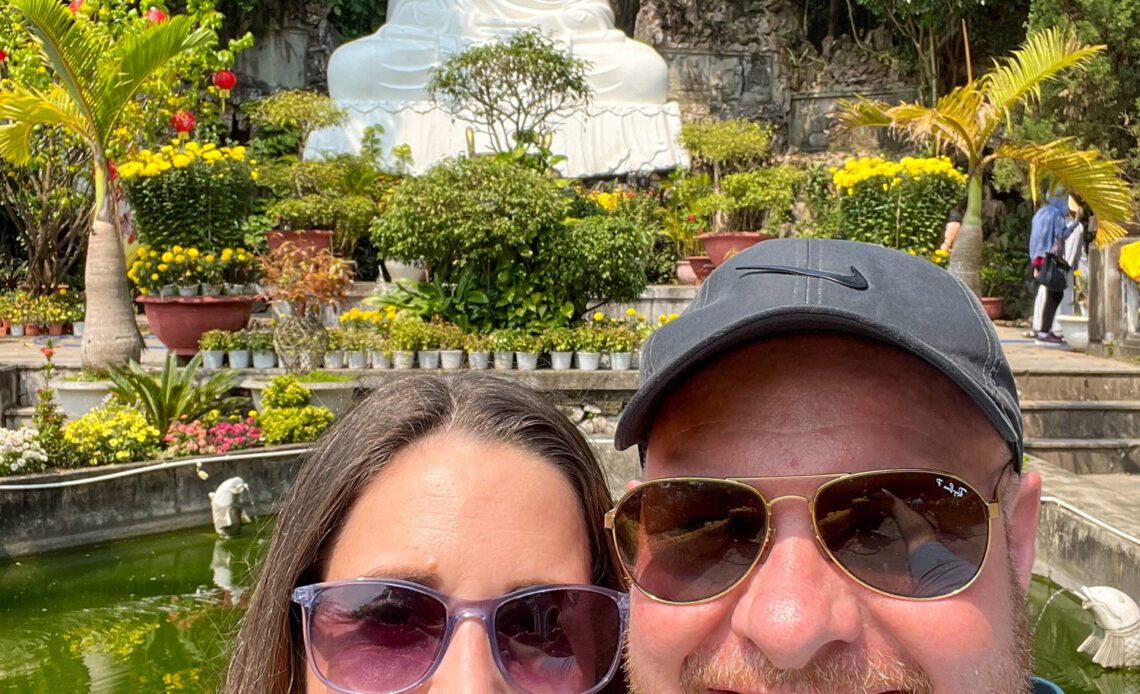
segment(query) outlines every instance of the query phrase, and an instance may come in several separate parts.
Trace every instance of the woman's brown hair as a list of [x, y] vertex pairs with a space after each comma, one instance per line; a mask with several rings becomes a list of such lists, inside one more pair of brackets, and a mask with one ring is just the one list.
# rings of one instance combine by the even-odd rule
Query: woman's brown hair
[[612, 503], [603, 472], [592, 449], [579, 430], [548, 401], [524, 384], [491, 376], [472, 373], [452, 377], [410, 376], [377, 390], [332, 427], [306, 459], [278, 516], [276, 528], [261, 566], [259, 579], [238, 635], [223, 692], [230, 694], [288, 694], [305, 691], [306, 669], [300, 626], [300, 612], [291, 601], [292, 588], [323, 579], [323, 565], [357, 496], [397, 453], [416, 441], [435, 432], [458, 431], [487, 441], [515, 446], [547, 461], [563, 472], [578, 497], [587, 530], [595, 584], [620, 589], [621, 577], [612, 559], [602, 521]]

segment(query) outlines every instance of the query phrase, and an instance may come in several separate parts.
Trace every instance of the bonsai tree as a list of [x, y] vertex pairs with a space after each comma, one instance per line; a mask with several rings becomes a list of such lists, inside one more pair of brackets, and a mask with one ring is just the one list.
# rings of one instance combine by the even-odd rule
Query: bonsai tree
[[[434, 99], [454, 113], [474, 124], [476, 129], [488, 137], [494, 151], [502, 153], [516, 150], [524, 154], [537, 146], [539, 156], [549, 155], [549, 132], [556, 123], [559, 115], [587, 104], [592, 94], [587, 77], [588, 63], [572, 56], [557, 46], [553, 39], [535, 27], [518, 32], [505, 41], [473, 46], [450, 57], [434, 70], [427, 88]], [[469, 150], [474, 148], [473, 133], [469, 133]]]
[[1044, 143], [1004, 141], [998, 127], [1010, 122], [1015, 112], [1038, 100], [1042, 84], [1070, 69], [1082, 69], [1094, 55], [1106, 47], [1082, 45], [1069, 29], [1052, 28], [1029, 36], [1021, 48], [995, 64], [993, 71], [951, 91], [930, 107], [908, 102], [893, 106], [865, 99], [843, 103], [838, 119], [842, 127], [886, 127], [921, 145], [957, 152], [968, 162], [967, 205], [961, 228], [951, 252], [949, 271], [967, 284], [975, 294], [981, 295], [980, 269], [982, 262], [983, 236], [981, 213], [984, 177], [988, 168], [1000, 158], [1025, 162], [1033, 174], [1032, 189], [1037, 190], [1036, 178], [1043, 175], [1051, 180], [1051, 190], [1059, 186], [1083, 198], [1099, 222], [1097, 241], [1101, 246], [1125, 235], [1123, 225], [1133, 215], [1130, 193], [1117, 162], [1107, 160], [1096, 150], [1078, 150], [1070, 138]]
[[250, 117], [255, 126], [293, 134], [299, 138], [292, 156], [296, 161], [304, 160], [305, 146], [309, 136], [315, 131], [321, 128], [342, 125], [347, 117], [347, 112], [336, 105], [330, 97], [313, 92], [297, 90], [288, 90], [278, 92], [256, 103], [249, 108]]
[[38, 91], [16, 84], [0, 91], [0, 156], [20, 166], [31, 160], [30, 142], [37, 127], [61, 128], [78, 136], [90, 150], [94, 189], [93, 217], [88, 240], [85, 279], [88, 301], [88, 322], [82, 338], [82, 365], [98, 369], [140, 358], [142, 340], [134, 320], [118, 213], [114, 195], [107, 195], [110, 177], [109, 144], [128, 104], [147, 79], [180, 54], [211, 43], [216, 37], [210, 29], [195, 28], [190, 20], [182, 15], [149, 24], [108, 45], [90, 28], [85, 18], [79, 18], [57, 0], [11, 0], [10, 4], [21, 12], [29, 29], [42, 46], [45, 62], [59, 78], [45, 91]]
[[[772, 131], [769, 125], [743, 119], [692, 123], [684, 125], [680, 137], [680, 142], [690, 154], [696, 166], [707, 170], [711, 176], [711, 193], [694, 202], [694, 207], [713, 214], [712, 230], [719, 233], [726, 230], [727, 214], [737, 206], [726, 192], [724, 185], [724, 175], [756, 167], [762, 164], [770, 152], [772, 141]], [[752, 188], [742, 180], [741, 188]]]

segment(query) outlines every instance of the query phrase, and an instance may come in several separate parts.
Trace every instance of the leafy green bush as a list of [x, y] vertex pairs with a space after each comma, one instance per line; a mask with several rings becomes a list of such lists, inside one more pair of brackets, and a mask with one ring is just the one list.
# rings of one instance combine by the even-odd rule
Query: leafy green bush
[[865, 158], [847, 160], [843, 169], [835, 171], [833, 179], [837, 189], [842, 217], [842, 234], [845, 239], [874, 243], [928, 257], [940, 246], [949, 211], [964, 198], [966, 177], [945, 157], [922, 159], [907, 157], [897, 163], [875, 158]]
[[160, 443], [160, 431], [148, 421], [148, 417], [138, 409], [112, 400], [107, 404], [88, 412], [79, 419], [66, 423], [63, 428], [63, 438], [69, 450], [65, 463], [77, 466], [128, 462], [150, 458], [157, 455]]
[[262, 399], [262, 404], [265, 409], [282, 408], [292, 408], [303, 407], [311, 403], [311, 395], [310, 390], [300, 383], [296, 376], [290, 375], [282, 375], [273, 379], [263, 392]]
[[258, 422], [262, 430], [263, 439], [270, 445], [310, 442], [316, 440], [328, 427], [334, 419], [332, 412], [324, 407], [308, 405], [301, 407], [283, 407], [266, 409], [259, 418]]
[[566, 224], [562, 232], [553, 238], [548, 247], [542, 249], [542, 256], [558, 260], [550, 266], [551, 294], [560, 289], [566, 292], [560, 299], [574, 306], [573, 316], [581, 315], [590, 298], [604, 297], [609, 301], [631, 301], [637, 298], [648, 284], [645, 263], [651, 252], [654, 238], [652, 229], [637, 225], [627, 217], [593, 216]]

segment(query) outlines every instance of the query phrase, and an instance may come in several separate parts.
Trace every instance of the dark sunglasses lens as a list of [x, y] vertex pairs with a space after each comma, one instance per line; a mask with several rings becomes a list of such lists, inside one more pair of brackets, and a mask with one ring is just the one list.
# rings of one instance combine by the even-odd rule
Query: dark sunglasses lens
[[317, 671], [330, 683], [341, 689], [369, 694], [395, 691], [413, 684], [429, 670], [437, 657], [447, 624], [447, 607], [434, 597], [405, 587], [362, 584], [330, 587], [319, 594], [313, 605], [309, 638], [312, 657]]
[[931, 598], [949, 595], [968, 585], [978, 573], [986, 552], [990, 525], [985, 500], [958, 479], [934, 472], [891, 472], [842, 478], [821, 488], [815, 502], [816, 521], [822, 541], [835, 560], [860, 581], [883, 592], [902, 597]]
[[719, 480], [674, 480], [648, 483], [639, 487], [621, 503], [614, 517], [616, 545], [620, 558], [633, 580], [641, 590], [662, 600], [681, 603], [709, 599], [728, 589], [745, 575], [763, 549], [767, 524], [766, 508], [758, 493], [745, 486]]
[[516, 689], [531, 694], [581, 694], [603, 684], [614, 670], [620, 653], [621, 617], [617, 601], [606, 595], [582, 589], [553, 589], [509, 600], [500, 606], [495, 615], [495, 636], [501, 661], [508, 678]]

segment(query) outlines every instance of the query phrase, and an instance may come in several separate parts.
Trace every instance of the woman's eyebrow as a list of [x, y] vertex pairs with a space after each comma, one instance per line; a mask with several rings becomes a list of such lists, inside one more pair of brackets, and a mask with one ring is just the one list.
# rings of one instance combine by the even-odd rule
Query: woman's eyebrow
[[433, 572], [404, 567], [376, 567], [361, 575], [360, 578], [395, 579], [417, 584], [437, 591], [443, 583], [439, 575]]
[[560, 581], [544, 579], [535, 579], [537, 580], [521, 581], [512, 584], [505, 593], [512, 593], [516, 591], [534, 587], [553, 585], [557, 585], [565, 583], [564, 581]]

